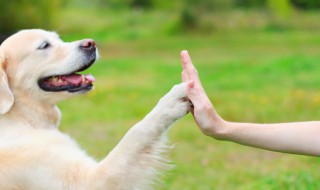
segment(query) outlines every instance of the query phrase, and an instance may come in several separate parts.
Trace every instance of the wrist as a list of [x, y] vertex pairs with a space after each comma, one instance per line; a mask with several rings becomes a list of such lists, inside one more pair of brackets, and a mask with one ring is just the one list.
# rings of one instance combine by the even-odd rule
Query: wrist
[[212, 124], [206, 134], [207, 135], [214, 138], [218, 140], [228, 140], [229, 137], [231, 132], [229, 124], [230, 123], [226, 121], [222, 118], [218, 116], [217, 117], [213, 119]]

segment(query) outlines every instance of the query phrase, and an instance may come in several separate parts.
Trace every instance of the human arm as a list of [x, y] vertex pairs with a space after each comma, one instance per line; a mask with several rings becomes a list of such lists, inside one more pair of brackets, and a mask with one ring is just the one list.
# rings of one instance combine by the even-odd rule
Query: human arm
[[189, 81], [188, 90], [188, 96], [194, 107], [192, 111], [193, 116], [200, 130], [206, 135], [221, 140], [231, 141], [245, 145], [269, 150], [288, 153], [320, 156], [320, 121], [297, 122], [293, 123], [258, 124], [250, 123], [244, 123], [230, 122], [226, 121], [219, 116], [211, 102], [207, 96], [202, 86], [196, 69], [193, 65], [187, 51], [181, 51], [181, 61], [183, 69], [182, 76], [182, 80], [185, 82]]

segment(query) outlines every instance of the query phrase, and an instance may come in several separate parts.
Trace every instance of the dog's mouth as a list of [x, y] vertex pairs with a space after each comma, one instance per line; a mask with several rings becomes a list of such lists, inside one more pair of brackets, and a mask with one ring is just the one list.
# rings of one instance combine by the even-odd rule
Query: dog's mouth
[[87, 64], [83, 67], [71, 73], [60, 75], [56, 75], [43, 78], [38, 81], [39, 86], [42, 90], [50, 92], [56, 92], [67, 91], [71, 93], [82, 91], [88, 91], [92, 89], [93, 88], [93, 84], [92, 84], [95, 80], [95, 78], [90, 74], [78, 74], [78, 72], [81, 72], [87, 69], [93, 64], [95, 60], [94, 60]]

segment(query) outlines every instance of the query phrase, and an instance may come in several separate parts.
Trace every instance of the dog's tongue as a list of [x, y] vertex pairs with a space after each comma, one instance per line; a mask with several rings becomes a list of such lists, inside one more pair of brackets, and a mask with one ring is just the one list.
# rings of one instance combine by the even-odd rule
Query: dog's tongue
[[69, 83], [77, 85], [81, 83], [82, 81], [82, 76], [77, 74], [72, 74], [70, 75], [62, 76], [58, 77], [63, 80], [68, 82]]
[[70, 75], [60, 76], [59, 78], [69, 83], [76, 85], [78, 85], [85, 82], [87, 83], [91, 83], [95, 81], [95, 79], [91, 74], [83, 75], [76, 74], [72, 74]]
[[86, 80], [87, 81], [93, 83], [91, 82], [95, 82], [96, 79], [90, 74], [88, 74], [84, 76]]

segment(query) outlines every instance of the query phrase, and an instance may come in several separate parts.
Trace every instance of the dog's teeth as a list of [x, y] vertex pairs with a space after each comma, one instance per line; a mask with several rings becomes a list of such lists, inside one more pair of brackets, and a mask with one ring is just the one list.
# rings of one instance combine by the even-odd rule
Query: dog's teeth
[[86, 80], [84, 75], [82, 75], [82, 83], [85, 83], [85, 79]]
[[62, 83], [64, 81], [59, 78], [58, 81], [58, 83]]
[[57, 77], [53, 77], [52, 76], [51, 81], [58, 81], [58, 78]]

